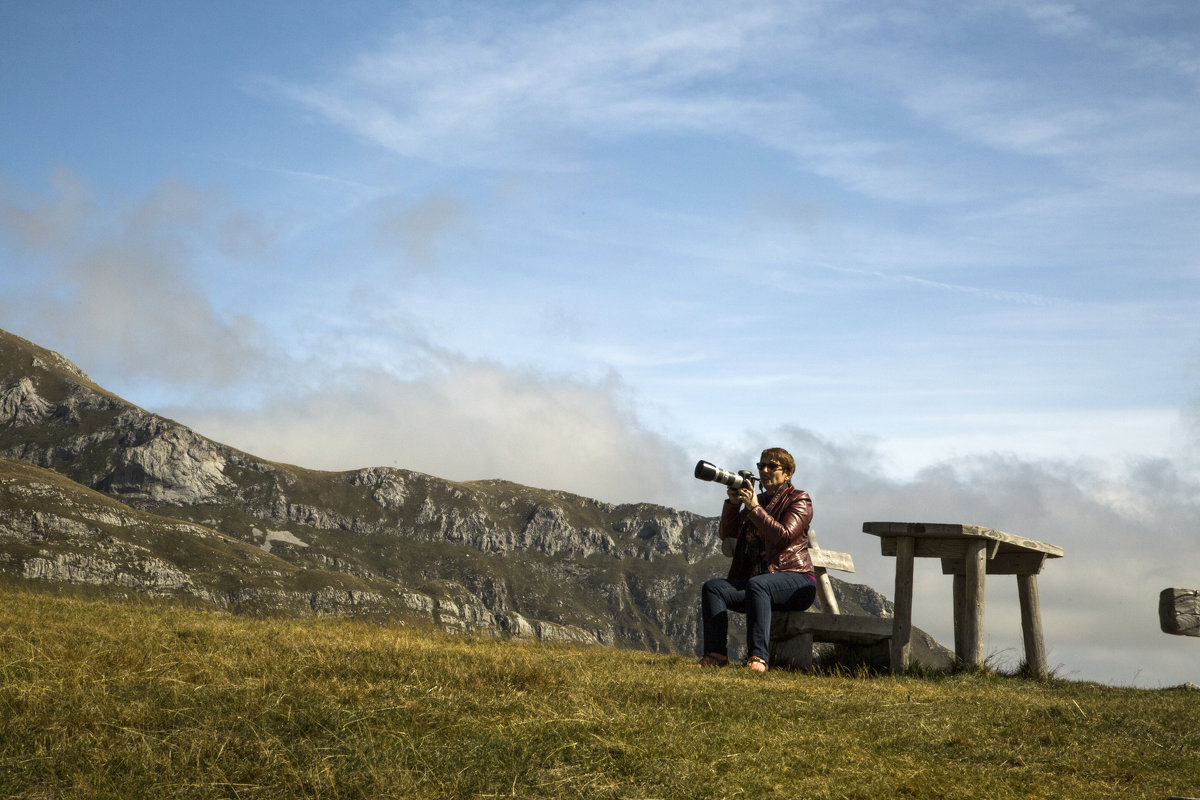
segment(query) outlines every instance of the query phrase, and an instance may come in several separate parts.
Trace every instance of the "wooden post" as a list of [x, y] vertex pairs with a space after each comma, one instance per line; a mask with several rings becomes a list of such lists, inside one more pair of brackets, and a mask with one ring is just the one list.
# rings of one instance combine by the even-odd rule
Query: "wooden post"
[[[814, 568], [818, 594], [824, 612], [834, 614], [841, 614], [826, 568], [818, 566]], [[820, 550], [815, 531], [809, 530], [809, 548]]]
[[907, 668], [910, 649], [915, 541], [912, 536], [898, 536], [896, 540], [896, 581], [894, 599], [894, 608], [893, 631], [890, 643], [890, 666], [892, 674], [899, 674]]
[[1046, 678], [1048, 674], [1045, 648], [1040, 613], [1040, 606], [1036, 576], [1031, 574], [1018, 574], [1017, 577], [1026, 663], [1029, 670], [1038, 678]]
[[822, 609], [825, 613], [836, 614], [840, 614], [840, 608], [834, 594], [829, 576], [824, 568], [817, 568], [816, 573], [816, 578], [818, 595], [821, 601]]
[[964, 647], [963, 662], [969, 669], [983, 665], [984, 634], [983, 624], [984, 616], [987, 543], [984, 539], [967, 543], [965, 558], [963, 625], [962, 637]]

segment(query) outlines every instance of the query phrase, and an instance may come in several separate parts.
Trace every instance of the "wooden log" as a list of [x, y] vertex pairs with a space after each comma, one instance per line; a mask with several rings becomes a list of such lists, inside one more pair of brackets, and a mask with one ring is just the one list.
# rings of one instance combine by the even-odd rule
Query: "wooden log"
[[898, 536], [896, 540], [896, 578], [894, 600], [893, 632], [890, 644], [890, 667], [893, 674], [902, 673], [907, 667], [909, 658], [912, 620], [913, 577], [915, 544], [913, 538], [908, 536]]
[[1047, 662], [1041, 620], [1036, 576], [1031, 574], [1017, 576], [1023, 635], [1027, 668], [1038, 678], [1047, 678]]
[[1159, 608], [1160, 626], [1163, 632], [1174, 635], [1200, 636], [1200, 590], [1192, 589], [1166, 588], [1160, 593]]

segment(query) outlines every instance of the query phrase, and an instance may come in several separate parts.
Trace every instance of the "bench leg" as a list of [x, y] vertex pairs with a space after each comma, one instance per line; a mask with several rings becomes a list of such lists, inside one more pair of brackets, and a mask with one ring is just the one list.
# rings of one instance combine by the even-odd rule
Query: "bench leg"
[[811, 672], [813, 661], [813, 650], [814, 638], [812, 634], [801, 634], [797, 639], [796, 646], [797, 650], [795, 660], [796, 667], [806, 672]]
[[811, 670], [813, 659], [813, 648], [814, 638], [811, 633], [801, 633], [785, 638], [772, 637], [771, 648], [771, 662], [773, 666], [784, 666], [807, 672]]
[[1048, 674], [1044, 640], [1040, 615], [1040, 606], [1036, 575], [1017, 575], [1023, 635], [1027, 668], [1037, 677], [1046, 678]]

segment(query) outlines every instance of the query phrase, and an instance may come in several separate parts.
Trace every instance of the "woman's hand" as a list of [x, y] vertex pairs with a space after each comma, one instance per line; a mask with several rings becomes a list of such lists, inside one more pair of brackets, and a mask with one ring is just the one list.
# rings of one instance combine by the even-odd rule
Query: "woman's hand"
[[[754, 491], [753, 485], [744, 485], [736, 494], [736, 498], [745, 505], [747, 509], [751, 509], [759, 505], [757, 499], [756, 493]], [[731, 490], [731, 497], [734, 493]]]

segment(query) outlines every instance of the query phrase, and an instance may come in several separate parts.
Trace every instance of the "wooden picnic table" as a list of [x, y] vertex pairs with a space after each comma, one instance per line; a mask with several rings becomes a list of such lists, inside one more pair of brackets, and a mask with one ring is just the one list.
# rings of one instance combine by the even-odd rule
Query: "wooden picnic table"
[[1061, 547], [976, 525], [908, 522], [865, 522], [862, 532], [881, 537], [882, 555], [896, 557], [896, 582], [890, 656], [891, 669], [894, 673], [903, 671], [908, 664], [912, 622], [913, 567], [915, 557], [941, 558], [944, 574], [953, 575], [953, 602], [955, 653], [960, 664], [969, 667], [982, 666], [984, 642], [983, 628], [985, 579], [987, 574], [1009, 574], [1017, 577], [1026, 663], [1035, 675], [1046, 677], [1047, 668], [1036, 577], [1041, 571], [1047, 558], [1059, 558], [1064, 554]]

